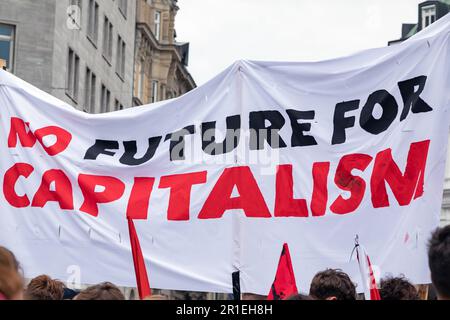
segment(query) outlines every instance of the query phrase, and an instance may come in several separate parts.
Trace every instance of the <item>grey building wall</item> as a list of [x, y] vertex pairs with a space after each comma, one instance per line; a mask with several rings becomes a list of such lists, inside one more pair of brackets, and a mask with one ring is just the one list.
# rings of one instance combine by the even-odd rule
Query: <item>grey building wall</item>
[[15, 26], [15, 46], [13, 70], [14, 74], [38, 87], [50, 93], [52, 85], [52, 57], [54, 34], [53, 32], [54, 28], [55, 0], [42, 0], [38, 1], [26, 0], [0, 0], [0, 23], [10, 24]]
[[[15, 46], [15, 55], [13, 73], [24, 80], [68, 103], [80, 110], [84, 110], [85, 95], [86, 91], [85, 84], [86, 67], [90, 68], [96, 75], [95, 112], [100, 112], [101, 85], [103, 84], [111, 93], [109, 110], [114, 110], [115, 99], [125, 108], [132, 106], [135, 31], [136, 21], [136, 0], [127, 0], [126, 18], [119, 9], [119, 0], [95, 0], [99, 6], [98, 21], [98, 37], [96, 47], [87, 37], [87, 31], [89, 12], [89, 0], [81, 0], [81, 18], [78, 29], [69, 23], [68, 9], [70, 5], [77, 1], [63, 0], [0, 0], [0, 23], [16, 25]], [[67, 84], [68, 54], [69, 46], [80, 57], [78, 85], [78, 98], [74, 101], [66, 92]], [[112, 57], [109, 62], [103, 58], [103, 24], [105, 15], [113, 25], [112, 52]], [[119, 34], [126, 43], [125, 64], [125, 70], [123, 79], [116, 73], [117, 55], [117, 42]]]
[[[95, 112], [100, 112], [101, 83], [111, 92], [110, 110], [113, 110], [115, 98], [125, 107], [132, 107], [133, 72], [134, 68], [134, 47], [136, 12], [136, 0], [127, 0], [127, 14], [125, 18], [119, 10], [117, 0], [96, 0], [99, 6], [98, 23], [98, 38], [95, 46], [87, 36], [89, 0], [82, 0], [80, 29], [67, 28], [67, 9], [70, 1], [58, 0], [56, 4], [56, 12], [54, 33], [55, 37], [53, 53], [53, 70], [52, 95], [74, 105], [79, 109], [83, 111], [86, 90], [85, 83], [86, 67], [90, 68], [95, 74], [97, 78], [95, 101]], [[73, 49], [80, 58], [79, 81], [79, 89], [77, 102], [73, 101], [65, 92], [66, 72], [61, 72], [62, 68], [67, 68], [67, 59], [69, 47]], [[108, 62], [103, 56], [103, 24], [105, 15], [113, 25], [113, 42], [112, 58]], [[126, 43], [125, 66], [124, 79], [120, 78], [116, 72], [117, 58], [117, 38], [119, 34]]]

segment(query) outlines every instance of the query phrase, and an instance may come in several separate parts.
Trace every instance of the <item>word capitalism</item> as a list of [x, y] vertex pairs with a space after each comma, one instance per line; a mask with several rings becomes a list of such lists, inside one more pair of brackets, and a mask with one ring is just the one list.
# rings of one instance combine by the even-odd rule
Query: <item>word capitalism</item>
[[[198, 219], [220, 219], [228, 209], [241, 209], [248, 218], [293, 217], [317, 217], [325, 215], [327, 208], [334, 214], [347, 214], [355, 211], [362, 202], [366, 189], [366, 182], [362, 177], [352, 174], [354, 170], [365, 171], [372, 162], [372, 171], [368, 183], [370, 187], [371, 201], [374, 208], [386, 207], [390, 205], [386, 184], [388, 184], [398, 204], [402, 206], [409, 205], [411, 201], [423, 195], [424, 176], [430, 140], [424, 140], [410, 144], [405, 167], [402, 171], [394, 160], [389, 148], [372, 155], [359, 153], [343, 155], [338, 162], [334, 175], [334, 184], [349, 195], [344, 198], [341, 194], [334, 199], [328, 199], [328, 182], [330, 174], [330, 162], [314, 162], [311, 169], [312, 185], [311, 199], [294, 198], [294, 169], [292, 164], [278, 164], [274, 180], [274, 206], [272, 212], [268, 207], [256, 180], [249, 166], [226, 167], [215, 182], [208, 181], [208, 171], [192, 172], [159, 177], [158, 189], [170, 189], [167, 217], [168, 221], [185, 221], [190, 219], [190, 198], [196, 194], [191, 190], [194, 185], [214, 184], [198, 213]], [[76, 179], [83, 198], [79, 211], [96, 217], [99, 213], [99, 205], [117, 201], [124, 196], [126, 188], [130, 188], [127, 203], [127, 218], [147, 219], [155, 182], [155, 177], [135, 177], [132, 183], [127, 184], [113, 176], [78, 173]], [[40, 186], [34, 194], [17, 194], [16, 185], [19, 179], [28, 179], [37, 174], [32, 164], [20, 162], [13, 165], [5, 173], [3, 181], [4, 197], [10, 205], [17, 208], [34, 207], [45, 207], [48, 202], [56, 202], [62, 210], [74, 210], [73, 187], [68, 175], [62, 169], [49, 169], [42, 174]], [[12, 116], [8, 140], [8, 148], [17, 148], [19, 141], [22, 148], [33, 148], [37, 141], [49, 156], [56, 156], [67, 148], [72, 139], [72, 134], [63, 128], [56, 126], [43, 127], [32, 132], [27, 122]], [[395, 98], [385, 90], [378, 90], [370, 95], [361, 110], [360, 121], [361, 128], [373, 134], [378, 134], [386, 130], [396, 118], [399, 108]], [[415, 113], [428, 112], [434, 110], [420, 97], [425, 85], [426, 77], [422, 76], [398, 83], [403, 102], [400, 121], [404, 120], [410, 112]], [[346, 115], [347, 111], [359, 109], [359, 99], [336, 104], [332, 144], [345, 143], [345, 130], [354, 126], [355, 117]], [[307, 146], [315, 143], [314, 137], [303, 134], [310, 130], [310, 124], [298, 123], [299, 119], [312, 119], [315, 112], [287, 110], [291, 123], [293, 135], [291, 142], [293, 148], [304, 142]], [[250, 114], [250, 126], [257, 129], [280, 129], [284, 122], [278, 111], [261, 111]], [[100, 154], [111, 156], [116, 148], [114, 141], [97, 140], [85, 153], [84, 161], [95, 161]], [[136, 142], [124, 142], [125, 152], [121, 159], [130, 166], [142, 160], [136, 158]], [[372, 114], [377, 103], [383, 110], [381, 117], [375, 118]], [[234, 115], [227, 118], [227, 126], [241, 124]], [[42, 142], [47, 135], [57, 137], [49, 147]], [[215, 126], [215, 121], [201, 125], [210, 128]], [[149, 149], [160, 144], [149, 141]], [[145, 156], [153, 157], [154, 150], [150, 150]], [[239, 196], [232, 195], [236, 188]], [[209, 143], [216, 143], [213, 136]], [[268, 145], [272, 146], [271, 141], [266, 138]], [[181, 142], [177, 139], [171, 146]], [[264, 127], [267, 121], [272, 125]]]

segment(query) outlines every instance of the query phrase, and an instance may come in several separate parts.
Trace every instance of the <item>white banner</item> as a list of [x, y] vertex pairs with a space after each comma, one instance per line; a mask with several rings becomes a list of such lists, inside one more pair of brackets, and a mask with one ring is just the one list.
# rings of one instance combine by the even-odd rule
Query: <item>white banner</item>
[[108, 280], [123, 286], [136, 286], [126, 217], [134, 218], [152, 288], [223, 292], [232, 292], [232, 272], [240, 270], [242, 291], [268, 295], [275, 274], [282, 244], [288, 242], [299, 291], [308, 292], [311, 279], [315, 273], [328, 267], [341, 268], [356, 282], [360, 281], [358, 265], [349, 260], [356, 234], [370, 253], [375, 273], [404, 274], [415, 283], [430, 283], [426, 254], [426, 243], [431, 231], [439, 224], [448, 131], [450, 84], [450, 16], [446, 16], [413, 38], [395, 46], [365, 51], [348, 57], [313, 63], [261, 62], [239, 61], [207, 83], [178, 98], [149, 105], [106, 114], [91, 115], [79, 111], [4, 71], [0, 71], [0, 165], [3, 184], [0, 201], [0, 244], [14, 250], [28, 278], [45, 273], [62, 280], [95, 283]]

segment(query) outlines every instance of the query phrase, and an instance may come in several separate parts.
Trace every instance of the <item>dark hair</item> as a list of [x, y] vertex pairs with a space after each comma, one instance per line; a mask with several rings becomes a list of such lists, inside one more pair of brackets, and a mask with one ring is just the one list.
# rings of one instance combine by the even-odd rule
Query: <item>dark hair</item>
[[440, 298], [445, 298], [450, 299], [450, 225], [442, 228], [437, 228], [432, 235], [428, 245], [428, 256], [429, 266], [431, 273], [431, 277], [433, 284], [437, 291]]
[[25, 299], [30, 300], [62, 300], [64, 295], [64, 291], [65, 285], [61, 281], [53, 279], [46, 275], [41, 275], [31, 280], [25, 291]]
[[268, 296], [256, 294], [252, 293], [242, 293], [241, 298], [241, 300], [266, 300]]
[[75, 300], [125, 300], [124, 296], [117, 286], [109, 282], [104, 282], [99, 284], [89, 287], [78, 294], [75, 298]]
[[325, 300], [328, 298], [335, 298], [338, 300], [356, 300], [356, 291], [355, 286], [348, 275], [339, 269], [327, 269], [320, 272], [315, 275], [311, 283], [310, 290], [310, 296], [317, 299], [321, 300]]
[[314, 298], [308, 295], [300, 294], [296, 294], [292, 295], [285, 300], [315, 300]]
[[398, 277], [386, 277], [381, 280], [380, 285], [380, 295], [382, 300], [418, 300], [420, 299], [417, 291], [413, 284], [411, 284], [403, 275]]

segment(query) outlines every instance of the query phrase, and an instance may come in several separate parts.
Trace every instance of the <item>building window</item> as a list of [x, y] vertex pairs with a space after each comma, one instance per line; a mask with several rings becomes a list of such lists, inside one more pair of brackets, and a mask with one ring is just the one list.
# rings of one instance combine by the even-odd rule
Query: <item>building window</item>
[[115, 111], [122, 110], [123, 110], [123, 106], [116, 98], [115, 100], [115, 105], [114, 109]]
[[152, 93], [151, 102], [153, 103], [158, 101], [158, 81], [154, 80], [152, 82]]
[[154, 26], [155, 36], [158, 41], [160, 40], [161, 28], [161, 12], [157, 11], [155, 11], [154, 20]]
[[5, 68], [12, 72], [14, 64], [14, 47], [15, 27], [11, 25], [4, 24], [0, 24], [0, 68]]
[[121, 77], [122, 81], [124, 79], [125, 71], [125, 59], [126, 45], [121, 36], [119, 35], [118, 34], [117, 49], [117, 53], [116, 70], [117, 74]]
[[137, 84], [138, 90], [137, 94], [139, 99], [143, 102], [144, 86], [145, 68], [145, 62], [143, 58], [142, 58], [138, 66], [138, 75]]
[[110, 111], [110, 92], [102, 83], [101, 90], [100, 108], [100, 112], [104, 113]]
[[127, 10], [128, 4], [127, 0], [119, 0], [118, 5], [120, 11], [125, 18], [127, 17]]
[[431, 24], [436, 21], [436, 6], [434, 5], [430, 5], [432, 6], [426, 6], [422, 8], [422, 28], [425, 28]]
[[103, 55], [107, 60], [109, 62], [111, 61], [113, 44], [113, 25], [105, 15], [104, 21], [103, 32]]
[[97, 44], [98, 36], [98, 20], [99, 6], [96, 1], [92, 0], [89, 0], [88, 15], [88, 22], [87, 35], [90, 40], [96, 45]]
[[85, 110], [91, 113], [95, 113], [95, 109], [96, 87], [96, 75], [88, 68], [86, 68], [85, 85]]
[[69, 47], [67, 69], [66, 89], [66, 93], [76, 102], [78, 97], [78, 90], [79, 72], [79, 68], [80, 60], [78, 55], [70, 48]]
[[166, 86], [163, 84], [161, 84], [161, 92], [160, 90], [161, 100], [167, 99], [166, 98]]

